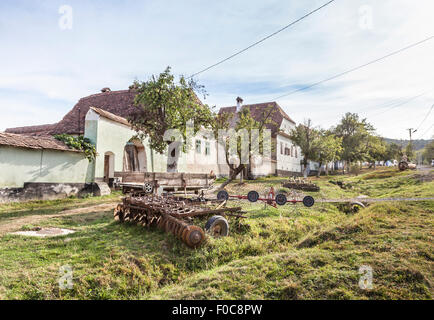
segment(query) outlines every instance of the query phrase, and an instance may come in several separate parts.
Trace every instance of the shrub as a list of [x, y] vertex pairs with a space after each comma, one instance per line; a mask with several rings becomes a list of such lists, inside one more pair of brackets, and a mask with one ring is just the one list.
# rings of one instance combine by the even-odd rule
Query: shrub
[[69, 147], [74, 149], [79, 150], [84, 152], [86, 157], [89, 161], [90, 162], [95, 159], [96, 155], [96, 151], [95, 147], [88, 138], [86, 138], [82, 136], [74, 137], [70, 135], [66, 134], [58, 134], [60, 135], [55, 135], [54, 138], [64, 143]]

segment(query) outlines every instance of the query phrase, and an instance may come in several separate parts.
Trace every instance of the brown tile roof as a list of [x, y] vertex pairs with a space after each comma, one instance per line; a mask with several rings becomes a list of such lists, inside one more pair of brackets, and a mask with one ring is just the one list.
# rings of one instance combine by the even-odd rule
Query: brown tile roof
[[131, 124], [125, 118], [117, 116], [114, 114], [99, 108], [91, 107], [89, 108], [94, 111], [101, 116], [116, 122], [129, 126], [131, 126]]
[[27, 126], [23, 127], [9, 128], [5, 130], [6, 133], [23, 134], [27, 135], [40, 136], [47, 135], [48, 132], [53, 129], [57, 125], [55, 124], [44, 124], [46, 125]]
[[[272, 132], [273, 137], [278, 131], [284, 118], [289, 121], [295, 124], [295, 123], [283, 110], [276, 102], [264, 102], [266, 103], [251, 104], [247, 105], [243, 105], [243, 108], [249, 108], [252, 116], [256, 121], [261, 121], [261, 118], [265, 109], [271, 106], [274, 110], [271, 117], [272, 123], [266, 125]], [[232, 106], [230, 107], [224, 107], [219, 110], [219, 114], [225, 112], [236, 113], [236, 106]]]
[[29, 135], [50, 135], [66, 133], [69, 134], [83, 134], [84, 132], [85, 117], [90, 107], [95, 107], [121, 117], [126, 118], [138, 108], [133, 106], [133, 102], [135, 95], [135, 91], [131, 90], [122, 90], [120, 91], [108, 91], [88, 96], [80, 99], [74, 107], [64, 116], [62, 120], [57, 123], [48, 125], [16, 128], [10, 128], [6, 129], [6, 132], [11, 133], [17, 133]]
[[122, 90], [120, 91], [109, 91], [92, 95], [87, 97], [81, 98], [71, 111], [67, 113], [51, 132], [53, 134], [65, 133], [72, 134], [83, 134], [84, 132], [85, 117], [90, 107], [98, 108], [104, 110], [121, 117], [126, 118], [138, 108], [133, 106], [133, 102], [135, 95], [135, 91], [131, 90]]
[[0, 146], [8, 146], [24, 148], [37, 149], [47, 149], [64, 151], [81, 152], [83, 151], [70, 148], [62, 142], [56, 139], [51, 137], [47, 137], [39, 136], [39, 137], [24, 135], [8, 133], [0, 133]]
[[[62, 120], [57, 123], [48, 125], [13, 128], [6, 129], [6, 132], [30, 135], [50, 135], [66, 133], [69, 134], [83, 134], [85, 125], [85, 117], [90, 107], [94, 107], [126, 119], [138, 109], [133, 104], [134, 98], [136, 94], [133, 88], [129, 90], [111, 91], [107, 91], [81, 98], [75, 106], [64, 116]], [[200, 99], [196, 96], [199, 103], [201, 103]]]

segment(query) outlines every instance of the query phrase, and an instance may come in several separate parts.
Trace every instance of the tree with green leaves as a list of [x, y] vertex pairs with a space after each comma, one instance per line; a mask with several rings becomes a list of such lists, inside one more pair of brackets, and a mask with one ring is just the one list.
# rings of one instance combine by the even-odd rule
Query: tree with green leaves
[[415, 159], [415, 154], [413, 145], [411, 141], [410, 141], [405, 148], [405, 153], [407, 157], [408, 161], [411, 161]]
[[423, 159], [425, 163], [431, 164], [431, 162], [434, 158], [434, 140], [431, 140], [425, 147], [422, 154]]
[[317, 147], [317, 156], [315, 160], [319, 165], [317, 176], [319, 177], [321, 173], [322, 165], [326, 164], [325, 171], [328, 176], [328, 167], [327, 165], [329, 162], [337, 160], [339, 156], [342, 151], [342, 138], [335, 136], [331, 131], [327, 130], [319, 130], [319, 135], [317, 143], [316, 141]]
[[[215, 115], [213, 129], [218, 142], [224, 151], [225, 161], [229, 168], [229, 179], [220, 186], [221, 189], [232, 181], [240, 174], [240, 183], [243, 179], [243, 172], [247, 167], [247, 171], [248, 178], [251, 178], [252, 158], [255, 155], [263, 154], [263, 150], [267, 149], [271, 151], [273, 147], [271, 142], [271, 138], [264, 134], [267, 124], [273, 123], [272, 116], [276, 110], [271, 105], [264, 109], [259, 117], [259, 121], [253, 118], [248, 108], [242, 108], [237, 114], [225, 112]], [[238, 133], [236, 137], [234, 135], [222, 134], [222, 132], [229, 132], [233, 129], [233, 134]], [[248, 158], [247, 164], [241, 160]]]
[[[187, 81], [182, 75], [177, 83], [174, 76], [171, 73], [169, 66], [166, 70], [157, 76], [153, 76], [147, 81], [135, 81], [130, 88], [137, 92], [134, 101], [136, 107], [136, 111], [128, 119], [137, 133], [138, 137], [142, 139], [148, 136], [150, 147], [163, 155], [168, 149], [168, 171], [177, 172], [177, 157], [181, 148], [184, 152], [191, 143], [188, 138], [193, 136], [203, 127], [210, 127], [213, 122], [213, 114], [208, 105], [202, 103], [196, 96], [195, 91], [204, 92], [203, 86], [200, 86], [192, 80]], [[179, 138], [173, 139], [168, 139], [167, 134], [168, 130], [176, 130], [182, 138], [182, 143]], [[194, 124], [193, 131], [193, 135], [189, 134], [188, 122]]]
[[373, 135], [369, 135], [366, 140], [366, 155], [364, 160], [366, 160], [370, 162], [374, 167], [375, 170], [376, 166], [376, 162], [384, 160], [384, 159], [386, 155], [387, 148], [386, 144], [383, 139], [377, 136]]
[[303, 155], [302, 161], [303, 167], [303, 174], [306, 178], [308, 174], [308, 165], [310, 161], [315, 161], [318, 157], [319, 151], [320, 137], [321, 135], [319, 130], [313, 127], [310, 118], [302, 124], [297, 125], [289, 134], [290, 138], [295, 145], [299, 146]]
[[383, 159], [384, 161], [391, 160], [399, 160], [402, 156], [403, 155], [401, 147], [397, 144], [393, 142], [390, 143], [386, 145], [386, 151]]
[[360, 119], [358, 114], [354, 113], [346, 113], [343, 117], [340, 122], [333, 130], [336, 136], [342, 138], [342, 158], [345, 162], [344, 171], [349, 167], [352, 162], [357, 161], [362, 161], [369, 158], [367, 145], [369, 145], [369, 138], [375, 131], [372, 125], [368, 123], [366, 119]]

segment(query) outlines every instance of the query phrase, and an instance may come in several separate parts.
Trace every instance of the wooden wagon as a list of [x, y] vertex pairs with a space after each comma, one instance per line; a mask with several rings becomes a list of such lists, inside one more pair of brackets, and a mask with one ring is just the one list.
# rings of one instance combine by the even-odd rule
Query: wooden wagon
[[156, 192], [160, 188], [165, 191], [188, 193], [186, 191], [193, 191], [197, 193], [201, 190], [210, 188], [215, 180], [216, 176], [212, 173], [208, 174], [200, 173], [179, 173], [157, 172], [115, 172], [115, 178], [120, 181], [115, 184], [122, 188], [123, 193], [138, 191], [144, 191], [148, 193]]

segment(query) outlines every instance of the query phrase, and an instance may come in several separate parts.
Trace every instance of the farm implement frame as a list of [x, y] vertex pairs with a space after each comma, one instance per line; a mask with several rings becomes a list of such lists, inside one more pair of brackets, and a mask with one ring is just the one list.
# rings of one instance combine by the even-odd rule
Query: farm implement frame
[[277, 205], [283, 206], [288, 203], [295, 204], [299, 202], [303, 203], [307, 207], [312, 207], [315, 202], [314, 198], [311, 196], [304, 196], [303, 200], [295, 199], [288, 199], [286, 195], [282, 193], [275, 194], [274, 188], [270, 188], [267, 197], [261, 198], [258, 192], [253, 190], [249, 191], [247, 195], [229, 195], [227, 191], [223, 190], [219, 191], [217, 195], [218, 200], [226, 201], [232, 198], [243, 200], [247, 200], [253, 202], [261, 201], [272, 206], [277, 207]]
[[[247, 218], [242, 215], [241, 207], [225, 207], [226, 201], [210, 200], [206, 200], [203, 198], [192, 199], [188, 198], [176, 197], [169, 195], [162, 196], [153, 194], [151, 195], [143, 193], [141, 194], [136, 193], [123, 198], [121, 203], [117, 205], [114, 211], [114, 218], [120, 222], [131, 222], [146, 227], [156, 227], [168, 233], [172, 233], [176, 237], [188, 246], [192, 248], [197, 248], [203, 243], [206, 237], [205, 232], [215, 237], [226, 236], [229, 234], [229, 224], [225, 217], [229, 216], [237, 218]], [[205, 224], [205, 231], [200, 227], [193, 224], [193, 218], [212, 216]]]

